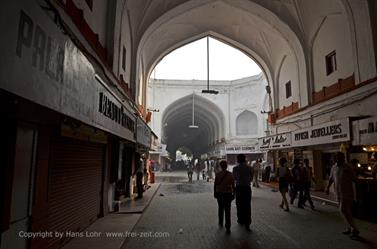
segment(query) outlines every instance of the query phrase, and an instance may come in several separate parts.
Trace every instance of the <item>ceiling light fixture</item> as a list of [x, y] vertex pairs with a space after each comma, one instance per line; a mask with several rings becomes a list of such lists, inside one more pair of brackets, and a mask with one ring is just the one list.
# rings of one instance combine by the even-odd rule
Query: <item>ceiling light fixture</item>
[[194, 113], [194, 104], [195, 106], [194, 101], [194, 95], [195, 95], [193, 92], [192, 99], [192, 124], [188, 126], [188, 127], [192, 129], [196, 129], [199, 128], [196, 124], [195, 126]]
[[202, 90], [202, 93], [211, 94], [218, 94], [219, 92], [215, 90], [210, 90], [209, 87], [209, 36], [207, 36], [207, 88], [206, 90]]

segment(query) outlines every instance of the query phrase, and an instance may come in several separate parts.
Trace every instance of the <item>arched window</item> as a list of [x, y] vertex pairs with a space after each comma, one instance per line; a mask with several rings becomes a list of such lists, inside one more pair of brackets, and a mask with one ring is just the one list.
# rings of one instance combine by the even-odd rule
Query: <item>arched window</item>
[[247, 111], [243, 111], [243, 112], [239, 114], [236, 120], [236, 135], [248, 135], [257, 134], [258, 129], [257, 124], [257, 116], [253, 112]]

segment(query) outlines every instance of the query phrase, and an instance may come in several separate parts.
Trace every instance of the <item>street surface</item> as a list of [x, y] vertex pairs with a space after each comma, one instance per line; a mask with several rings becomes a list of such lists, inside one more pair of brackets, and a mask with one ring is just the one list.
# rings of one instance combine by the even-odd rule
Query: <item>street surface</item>
[[149, 206], [145, 211], [133, 231], [144, 236], [128, 238], [122, 248], [140, 249], [144, 248], [153, 249], [182, 249], [186, 248], [205, 249], [213, 248], [272, 249], [340, 249], [377, 248], [377, 224], [359, 220], [357, 222], [361, 231], [361, 239], [353, 240], [341, 233], [345, 227], [336, 207], [315, 202], [316, 210], [312, 212], [311, 208], [299, 209], [291, 206], [291, 212], [287, 213], [279, 208], [280, 194], [267, 187], [253, 188], [252, 201], [252, 231], [248, 232], [236, 222], [236, 211], [235, 202], [232, 203], [232, 221], [231, 234], [227, 235], [224, 228], [219, 228], [217, 218], [217, 204], [213, 196], [213, 181], [207, 182], [201, 179], [197, 182], [194, 172], [193, 182], [189, 184], [186, 172], [157, 172], [156, 181], [163, 183]]

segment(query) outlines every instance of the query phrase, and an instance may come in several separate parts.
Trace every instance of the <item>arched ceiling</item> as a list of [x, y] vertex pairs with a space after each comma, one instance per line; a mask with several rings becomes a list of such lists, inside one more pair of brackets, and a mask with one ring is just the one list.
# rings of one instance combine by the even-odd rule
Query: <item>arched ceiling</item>
[[274, 67], [273, 62], [278, 61], [285, 55], [289, 53], [294, 53], [297, 57], [302, 55], [301, 45], [295, 34], [272, 13], [258, 5], [254, 3], [243, 1], [231, 0], [233, 1], [218, 1], [207, 4], [203, 4], [172, 18], [168, 18], [171, 13], [167, 13], [148, 28], [143, 36], [139, 47], [144, 64], [146, 69], [151, 69], [156, 61], [168, 52], [175, 48], [177, 44], [187, 43], [211, 31], [229, 39], [229, 42], [236, 41], [245, 46], [256, 53], [260, 58], [256, 58], [258, 62], [264, 61], [269, 67], [264, 70], [269, 71]]
[[127, 5], [133, 36], [133, 43], [137, 51], [135, 58], [138, 66], [135, 81], [145, 83], [154, 67], [166, 54], [183, 45], [208, 35], [213, 36], [243, 51], [252, 57], [262, 68], [270, 85], [274, 91], [281, 66], [285, 59], [290, 56], [295, 65], [290, 70], [291, 77], [297, 79], [301, 89], [307, 89], [307, 93], [303, 92], [299, 99], [302, 106], [308, 104], [308, 97], [311, 93], [310, 86], [312, 79], [310, 70], [310, 47], [318, 29], [326, 16], [342, 13], [348, 16], [352, 15], [348, 7], [348, 0], [213, 0], [128, 0]]
[[269, 82], [272, 82], [276, 69], [283, 58], [290, 55], [296, 62], [296, 67], [292, 72], [293, 77], [300, 79], [300, 82], [306, 82], [306, 66], [304, 54], [300, 40], [292, 30], [273, 13], [255, 2], [242, 0], [223, 0], [221, 1], [189, 1], [182, 4], [167, 12], [152, 23], [146, 30], [141, 38], [138, 49], [138, 60], [142, 62], [145, 77], [146, 79], [158, 61], [162, 59], [165, 55], [178, 47], [207, 35], [211, 35], [229, 44], [239, 48], [252, 57], [261, 66], [267, 77]]
[[162, 119], [162, 142], [167, 144], [167, 150], [174, 155], [175, 150], [183, 146], [189, 148], [196, 155], [202, 154], [208, 151], [210, 145], [214, 144], [218, 140], [224, 137], [224, 116], [220, 109], [214, 104], [208, 100], [196, 94], [194, 96], [194, 104], [195, 102], [194, 112], [195, 124], [200, 128], [188, 128], [192, 123], [192, 107], [193, 95], [191, 94], [176, 101], [169, 105], [164, 111]]

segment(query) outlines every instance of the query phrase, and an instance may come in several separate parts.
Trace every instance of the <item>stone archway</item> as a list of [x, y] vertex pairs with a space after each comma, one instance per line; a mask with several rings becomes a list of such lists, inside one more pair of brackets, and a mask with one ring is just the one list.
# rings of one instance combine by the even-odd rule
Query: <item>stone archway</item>
[[[162, 116], [162, 126], [161, 137], [162, 143], [167, 144], [167, 149], [170, 153], [174, 152], [177, 148], [184, 146], [190, 149], [194, 154], [199, 155], [208, 151], [209, 147], [224, 138], [225, 132], [225, 120], [224, 115], [220, 109], [213, 103], [203, 97], [196, 94], [190, 94], [171, 103], [165, 110]], [[189, 128], [192, 123], [192, 110], [193, 96], [194, 98], [194, 124], [199, 128]]]

